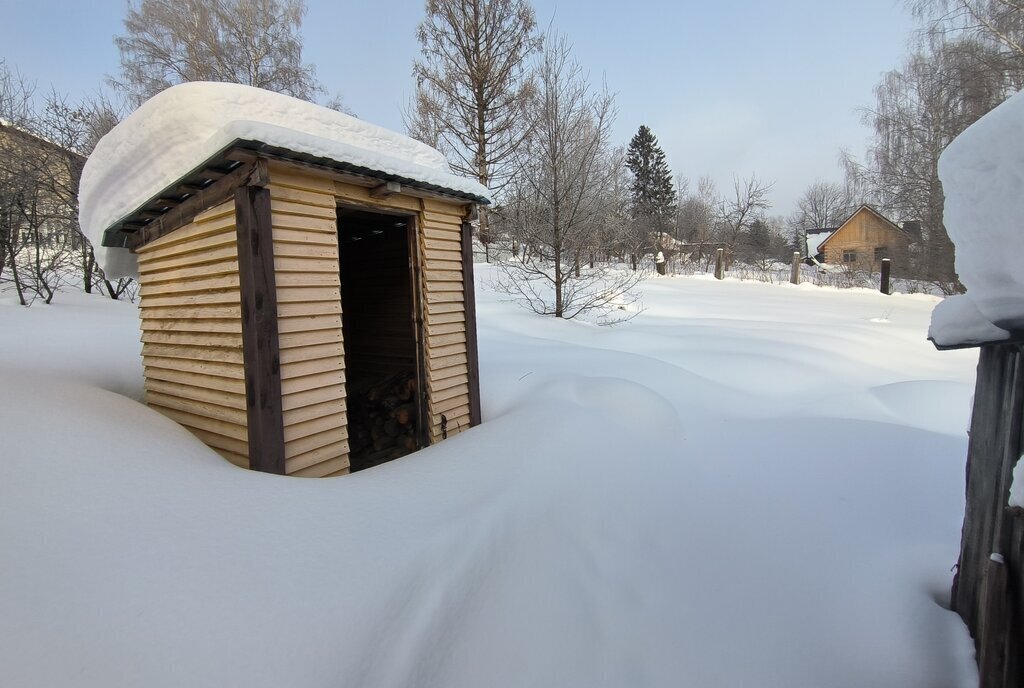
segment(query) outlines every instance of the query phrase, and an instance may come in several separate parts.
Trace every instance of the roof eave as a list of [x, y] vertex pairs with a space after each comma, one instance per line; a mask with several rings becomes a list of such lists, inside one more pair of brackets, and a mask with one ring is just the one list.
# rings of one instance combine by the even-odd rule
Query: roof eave
[[154, 220], [169, 212], [176, 205], [184, 202], [196, 192], [212, 184], [214, 180], [232, 171], [242, 163], [237, 160], [239, 151], [249, 157], [257, 157], [295, 162], [354, 178], [398, 183], [404, 187], [432, 195], [480, 205], [490, 205], [490, 200], [486, 197], [340, 161], [307, 154], [253, 140], [238, 139], [225, 146], [196, 167], [103, 230], [102, 246], [123, 247], [128, 245], [128, 239]]

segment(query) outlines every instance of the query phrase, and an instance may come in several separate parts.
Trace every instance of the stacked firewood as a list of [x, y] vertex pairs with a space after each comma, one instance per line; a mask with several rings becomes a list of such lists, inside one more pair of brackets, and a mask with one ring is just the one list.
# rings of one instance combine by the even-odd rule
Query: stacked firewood
[[370, 385], [350, 390], [348, 398], [348, 409], [350, 420], [350, 454], [353, 469], [357, 470], [377, 465], [408, 454], [418, 448], [416, 420], [416, 378], [411, 373], [401, 372], [389, 376]]

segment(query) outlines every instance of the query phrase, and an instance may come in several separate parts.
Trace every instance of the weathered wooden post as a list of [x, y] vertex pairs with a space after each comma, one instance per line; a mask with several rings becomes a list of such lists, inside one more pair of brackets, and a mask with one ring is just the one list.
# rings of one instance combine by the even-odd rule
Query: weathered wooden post
[[1006, 602], [1007, 598], [1007, 573], [1004, 556], [993, 552], [990, 556], [982, 587], [983, 593], [980, 632], [980, 649], [978, 657], [979, 673], [979, 687], [984, 688], [1000, 688], [1005, 685], [1003, 680], [1006, 669], [1006, 654], [1008, 619]]
[[790, 282], [795, 285], [800, 283], [800, 252], [793, 252], [791, 262], [791, 271]]
[[891, 262], [889, 258], [883, 258], [881, 261], [880, 286], [880, 291], [884, 294], [888, 295], [891, 294], [890, 287]]
[[715, 278], [720, 280], [724, 279], [724, 248], [718, 248], [716, 252]]

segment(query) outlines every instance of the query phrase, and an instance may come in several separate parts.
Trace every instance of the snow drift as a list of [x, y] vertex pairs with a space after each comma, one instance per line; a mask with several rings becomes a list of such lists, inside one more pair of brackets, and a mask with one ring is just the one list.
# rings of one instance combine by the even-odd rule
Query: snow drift
[[490, 266], [477, 265], [483, 425], [403, 459], [342, 478], [307, 480], [244, 471], [229, 464], [181, 427], [131, 399], [142, 395], [135, 307], [69, 293], [52, 306], [24, 309], [0, 302], [0, 685], [22, 688], [164, 686], [331, 687], [696, 686], [957, 688], [976, 684], [971, 641], [958, 617], [942, 607], [959, 549], [967, 423], [976, 352], [937, 352], [923, 337], [935, 297], [694, 278], [649, 280], [641, 286], [645, 310], [630, 322], [611, 327], [534, 317], [489, 289]]

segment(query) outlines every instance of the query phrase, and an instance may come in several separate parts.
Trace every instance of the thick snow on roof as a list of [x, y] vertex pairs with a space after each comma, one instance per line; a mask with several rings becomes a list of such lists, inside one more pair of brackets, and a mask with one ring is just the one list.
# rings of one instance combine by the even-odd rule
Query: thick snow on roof
[[806, 235], [807, 247], [807, 255], [814, 258], [820, 251], [820, 245], [835, 232], [835, 229], [826, 229], [819, 231], [808, 231]]
[[933, 311], [929, 335], [938, 347], [953, 346], [970, 346], [1007, 340], [1011, 337], [1009, 332], [996, 326], [980, 313], [975, 303], [966, 295], [950, 296], [937, 305]]
[[80, 212], [82, 228], [97, 250], [97, 256], [108, 277], [136, 274], [135, 257], [125, 249], [100, 249], [104, 231], [236, 140], [253, 140], [292, 151], [356, 165], [385, 174], [403, 177], [462, 193], [486, 197], [489, 191], [477, 182], [453, 174], [440, 152], [411, 138], [333, 110], [284, 95], [237, 84], [194, 82], [172, 87], [151, 98], [101, 140], [84, 168], [80, 188]]
[[[1024, 258], [1024, 94], [1017, 94], [983, 117], [960, 135], [946, 148], [939, 160], [939, 173], [945, 195], [945, 226], [956, 247], [956, 270], [967, 291], [966, 298], [973, 302], [979, 315], [994, 326], [1006, 330], [1024, 329], [1024, 272], [1020, 269]], [[957, 324], [937, 312], [929, 335], [937, 340], [955, 340]]]

